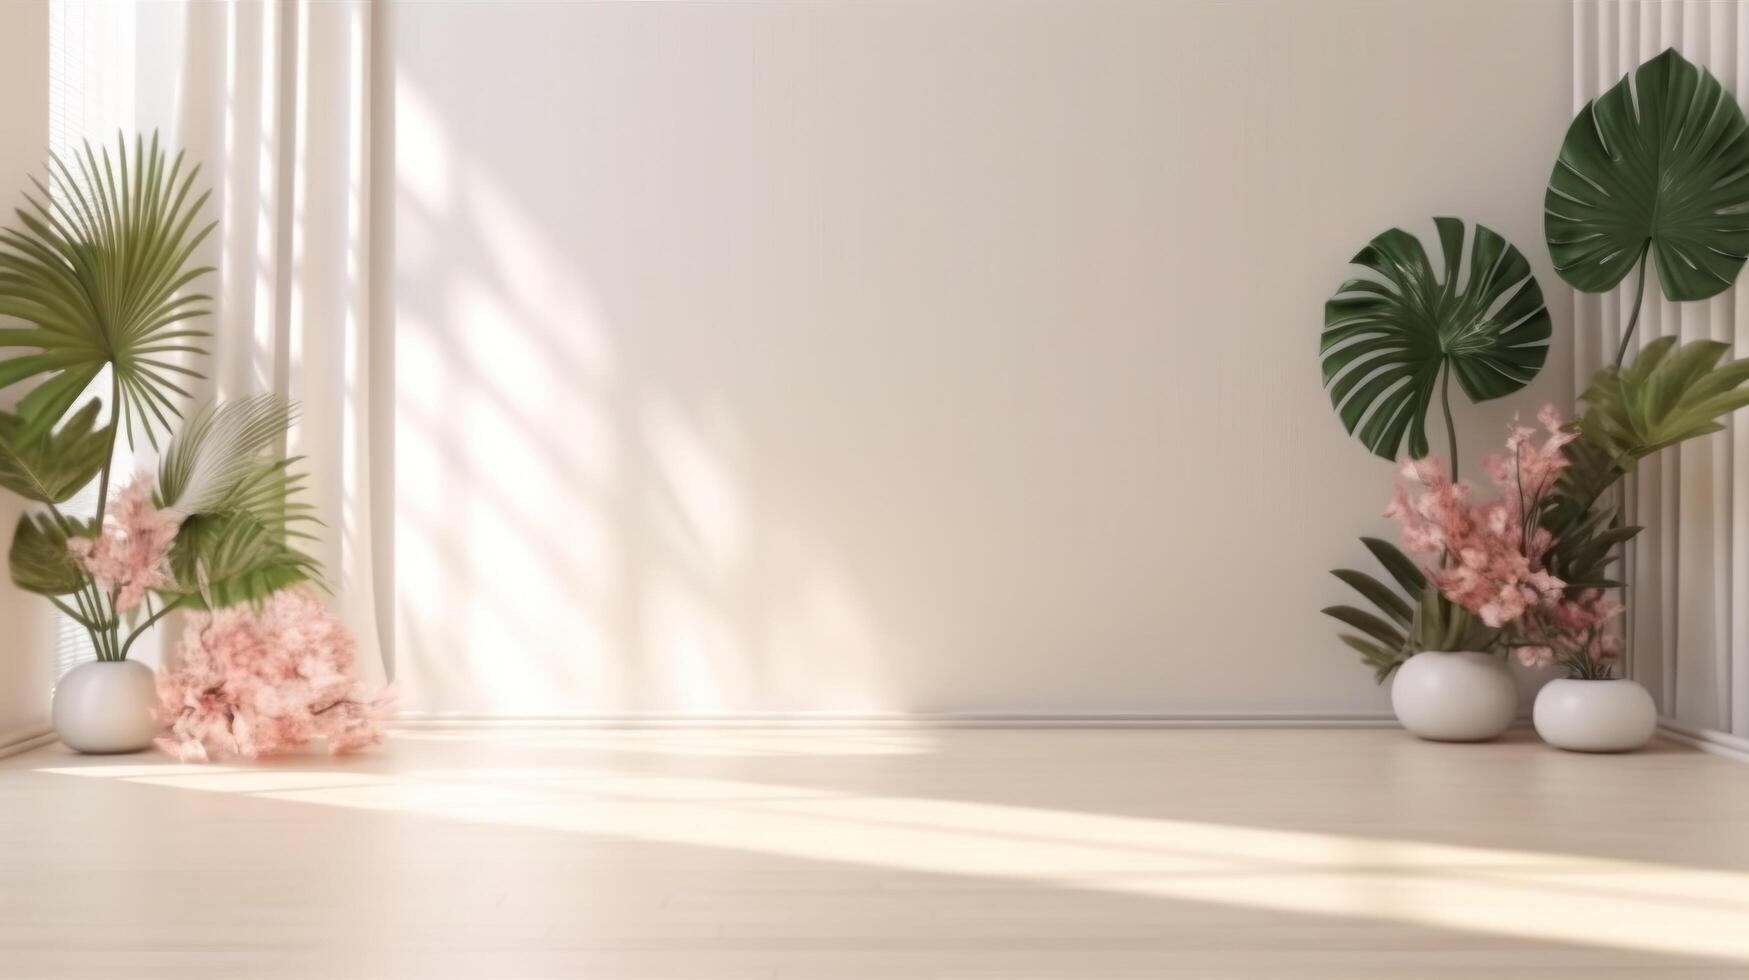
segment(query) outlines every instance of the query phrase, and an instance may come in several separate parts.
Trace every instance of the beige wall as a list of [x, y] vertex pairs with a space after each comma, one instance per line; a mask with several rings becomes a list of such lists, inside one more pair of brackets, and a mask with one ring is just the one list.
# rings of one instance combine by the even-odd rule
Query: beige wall
[[[0, 4], [0, 210], [9, 218], [29, 175], [40, 168], [48, 142], [48, 0], [15, 0]], [[0, 576], [0, 750], [17, 738], [39, 733], [46, 726], [55, 655], [51, 609], [42, 599], [14, 590], [8, 576]], [[0, 489], [0, 541], [10, 544], [12, 530], [25, 506], [17, 497]], [[9, 409], [17, 397], [9, 391], [0, 405]]]
[[397, 459], [397, 656], [408, 709], [493, 714], [791, 712], [1347, 713], [1381, 711], [1384, 699], [1316, 610], [1344, 595], [1326, 569], [1364, 560], [1356, 535], [1379, 530], [1391, 471], [1341, 431], [1317, 379], [1321, 305], [1372, 233], [1446, 212], [1494, 226], [1533, 257], [1560, 331], [1543, 382], [1511, 404], [1462, 413], [1472, 460], [1514, 411], [1571, 397], [1567, 294], [1549, 270], [1540, 228], [1541, 192], [1570, 113], [1570, 12], [1562, 2], [959, 2], [925, 3], [405, 3], [395, 7]]

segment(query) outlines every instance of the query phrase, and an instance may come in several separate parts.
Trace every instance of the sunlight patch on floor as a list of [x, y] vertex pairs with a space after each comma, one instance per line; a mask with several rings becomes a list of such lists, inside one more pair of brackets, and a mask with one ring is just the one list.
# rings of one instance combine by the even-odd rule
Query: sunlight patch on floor
[[[1505, 936], [1749, 962], [1749, 875], [1595, 857], [1470, 847], [936, 799], [854, 793], [761, 782], [626, 772], [583, 766], [421, 768], [390, 774], [310, 768], [260, 768], [163, 764], [44, 768], [39, 772], [295, 802], [756, 853], [941, 875], [978, 876], [1070, 888], [1280, 911], [1357, 917]], [[549, 733], [569, 746], [588, 743], [592, 732]], [[615, 750], [640, 741], [618, 731], [610, 735]], [[671, 746], [670, 733], [651, 733], [647, 747]]]
[[397, 741], [512, 744], [529, 747], [671, 756], [748, 757], [916, 755], [934, 751], [935, 741], [928, 733], [895, 731], [810, 732], [806, 738], [796, 738], [793, 732], [778, 730], [689, 730], [491, 729], [459, 731], [397, 731]]

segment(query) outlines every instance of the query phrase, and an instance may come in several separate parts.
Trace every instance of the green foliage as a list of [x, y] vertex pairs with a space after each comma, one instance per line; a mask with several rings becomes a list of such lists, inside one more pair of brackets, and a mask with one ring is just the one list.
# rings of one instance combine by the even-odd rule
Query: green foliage
[[1692, 341], [1678, 347], [1676, 338], [1666, 337], [1647, 343], [1630, 366], [1622, 369], [1608, 368], [1597, 373], [1580, 397], [1586, 408], [1579, 424], [1584, 436], [1607, 455], [1610, 463], [1623, 472], [1631, 472], [1638, 461], [1668, 446], [1725, 429], [1717, 419], [1749, 403], [1749, 391], [1740, 387], [1749, 377], [1749, 359], [1719, 364], [1729, 345], [1711, 340]]
[[1420, 240], [1398, 228], [1377, 235], [1353, 260], [1379, 277], [1349, 279], [1326, 304], [1321, 348], [1323, 380], [1344, 426], [1375, 454], [1394, 460], [1404, 445], [1413, 458], [1428, 455], [1425, 418], [1435, 393], [1453, 374], [1471, 401], [1485, 401], [1518, 391], [1539, 372], [1545, 361], [1551, 328], [1542, 293], [1524, 256], [1495, 232], [1478, 224], [1472, 236], [1467, 265], [1464, 261], [1465, 225], [1458, 218], [1434, 218], [1441, 245], [1443, 272], [1437, 275]]
[[292, 471], [297, 459], [279, 459], [274, 455], [294, 417], [290, 405], [276, 396], [262, 395], [221, 404], [207, 404], [192, 412], [165, 452], [159, 475], [160, 505], [186, 515], [168, 558], [182, 597], [214, 608], [259, 600], [284, 587], [320, 577], [318, 563], [292, 546], [292, 541], [307, 536], [299, 526], [314, 519], [311, 506], [298, 499], [304, 478]]
[[1648, 252], [1656, 264], [1665, 295], [1675, 301], [1706, 299], [1730, 287], [1749, 254], [1749, 125], [1736, 102], [1715, 78], [1670, 49], [1645, 63], [1629, 76], [1580, 110], [1566, 135], [1545, 194], [1545, 233], [1557, 273], [1569, 284], [1588, 293], [1614, 289]]
[[180, 530], [170, 556], [171, 568], [185, 599], [215, 609], [246, 602], [258, 602], [282, 588], [318, 578], [319, 570], [314, 560], [288, 545], [286, 533], [244, 511], [226, 511], [201, 514], [189, 519]]
[[264, 457], [281, 446], [295, 415], [288, 401], [272, 394], [261, 394], [225, 403], [208, 402], [195, 410], [185, 420], [163, 456], [159, 471], [157, 485], [161, 506], [192, 514], [209, 510], [220, 504], [222, 496], [235, 491], [261, 464]]
[[23, 416], [0, 412], [0, 485], [31, 501], [50, 504], [64, 503], [97, 477], [108, 461], [113, 447], [113, 433], [109, 426], [98, 426], [101, 403], [94, 399], [71, 416], [58, 430]]
[[177, 412], [171, 396], [188, 396], [174, 375], [199, 376], [173, 360], [182, 353], [205, 353], [192, 342], [205, 332], [179, 327], [182, 322], [205, 313], [206, 296], [182, 291], [210, 269], [188, 267], [194, 251], [214, 225], [194, 225], [207, 194], [190, 199], [198, 166], [184, 171], [180, 153], [170, 165], [155, 136], [149, 146], [137, 138], [132, 153], [120, 138], [113, 159], [107, 148], [99, 155], [87, 144], [71, 166], [52, 156], [48, 182], [34, 181], [36, 191], [16, 213], [22, 227], [0, 230], [0, 314], [25, 321], [26, 326], [0, 328], [0, 347], [26, 349], [31, 352], [0, 362], [0, 390], [35, 378], [41, 382], [20, 401], [20, 414], [42, 426], [53, 426], [106, 366], [111, 368], [123, 428], [143, 430], [151, 442]]
[[[19, 589], [51, 597], [73, 594], [86, 587], [87, 578], [68, 548], [69, 531], [50, 515], [21, 515], [16, 527], [9, 555], [9, 567], [12, 580]], [[89, 522], [70, 524], [72, 531], [79, 536], [88, 536], [94, 533], [93, 526]]]
[[1729, 345], [1715, 341], [1693, 341], [1679, 346], [1676, 338], [1663, 338], [1647, 343], [1629, 366], [1599, 370], [1580, 397], [1586, 410], [1577, 424], [1581, 436], [1566, 448], [1569, 464], [1539, 521], [1558, 541], [1547, 557], [1550, 571], [1575, 588], [1615, 587], [1622, 584], [1606, 575], [1617, 546], [1631, 539], [1642, 529], [1622, 524], [1606, 499], [1610, 489], [1636, 468], [1639, 461], [1667, 447], [1725, 429], [1718, 419], [1749, 403], [1749, 361], [1722, 362]]
[[1381, 683], [1406, 659], [1423, 650], [1455, 651], [1492, 649], [1499, 634], [1444, 597], [1407, 556], [1392, 544], [1377, 538], [1362, 538], [1363, 543], [1395, 582], [1394, 588], [1363, 572], [1351, 569], [1337, 569], [1331, 573], [1371, 603], [1375, 612], [1347, 605], [1326, 607], [1322, 612], [1356, 631], [1339, 635], [1340, 640], [1361, 655], [1363, 662], [1374, 670], [1376, 680]]

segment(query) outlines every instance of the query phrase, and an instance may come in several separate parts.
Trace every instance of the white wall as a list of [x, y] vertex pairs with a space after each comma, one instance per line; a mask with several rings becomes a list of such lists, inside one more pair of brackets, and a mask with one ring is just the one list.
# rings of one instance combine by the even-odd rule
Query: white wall
[[[0, 4], [0, 210], [8, 224], [30, 174], [39, 172], [48, 143], [49, 113], [48, 86], [49, 46], [47, 0], [21, 0]], [[55, 642], [51, 607], [38, 597], [22, 593], [11, 586], [9, 577], [0, 575], [0, 751], [18, 738], [39, 734], [46, 726], [55, 661]], [[12, 531], [26, 505], [8, 491], [0, 490], [0, 539], [9, 547]], [[7, 392], [0, 406], [10, 409], [16, 401], [16, 392]]]
[[1567, 295], [1549, 269], [1539, 221], [1543, 187], [1570, 114], [1570, 12], [1559, 2], [938, 2], [924, 3], [403, 3], [394, 8], [397, 362], [397, 653], [406, 707], [418, 711], [514, 714], [789, 712], [1349, 713], [1381, 710], [1383, 697], [1316, 610], [1344, 594], [1325, 570], [1365, 559], [1355, 536], [1378, 531], [1391, 471], [1341, 431], [1317, 379], [1321, 305], [1374, 232], [1447, 212], [1492, 225], [1533, 257], [1560, 330], [1544, 381], [1511, 404], [1463, 415], [1472, 460], [1515, 410], [1571, 398]]

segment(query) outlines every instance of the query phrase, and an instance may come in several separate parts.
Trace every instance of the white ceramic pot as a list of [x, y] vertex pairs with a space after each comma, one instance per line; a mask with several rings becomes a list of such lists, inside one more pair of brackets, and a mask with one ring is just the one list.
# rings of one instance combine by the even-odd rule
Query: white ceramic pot
[[1443, 741], [1481, 741], [1495, 738], [1509, 729], [1518, 711], [1517, 688], [1502, 657], [1478, 652], [1444, 652], [1426, 651], [1412, 656], [1395, 671], [1391, 693], [1392, 706], [1399, 722], [1412, 733], [1424, 739]]
[[1584, 752], [1622, 752], [1641, 748], [1650, 741], [1656, 726], [1656, 708], [1650, 693], [1637, 682], [1625, 679], [1591, 680], [1564, 678], [1549, 682], [1538, 692], [1533, 711], [1533, 721], [1538, 734], [1548, 743], [1562, 749]]
[[52, 722], [60, 741], [79, 752], [95, 754], [134, 752], [148, 748], [161, 728], [154, 714], [158, 699], [153, 669], [134, 661], [92, 661], [78, 666], [65, 673], [53, 691]]

